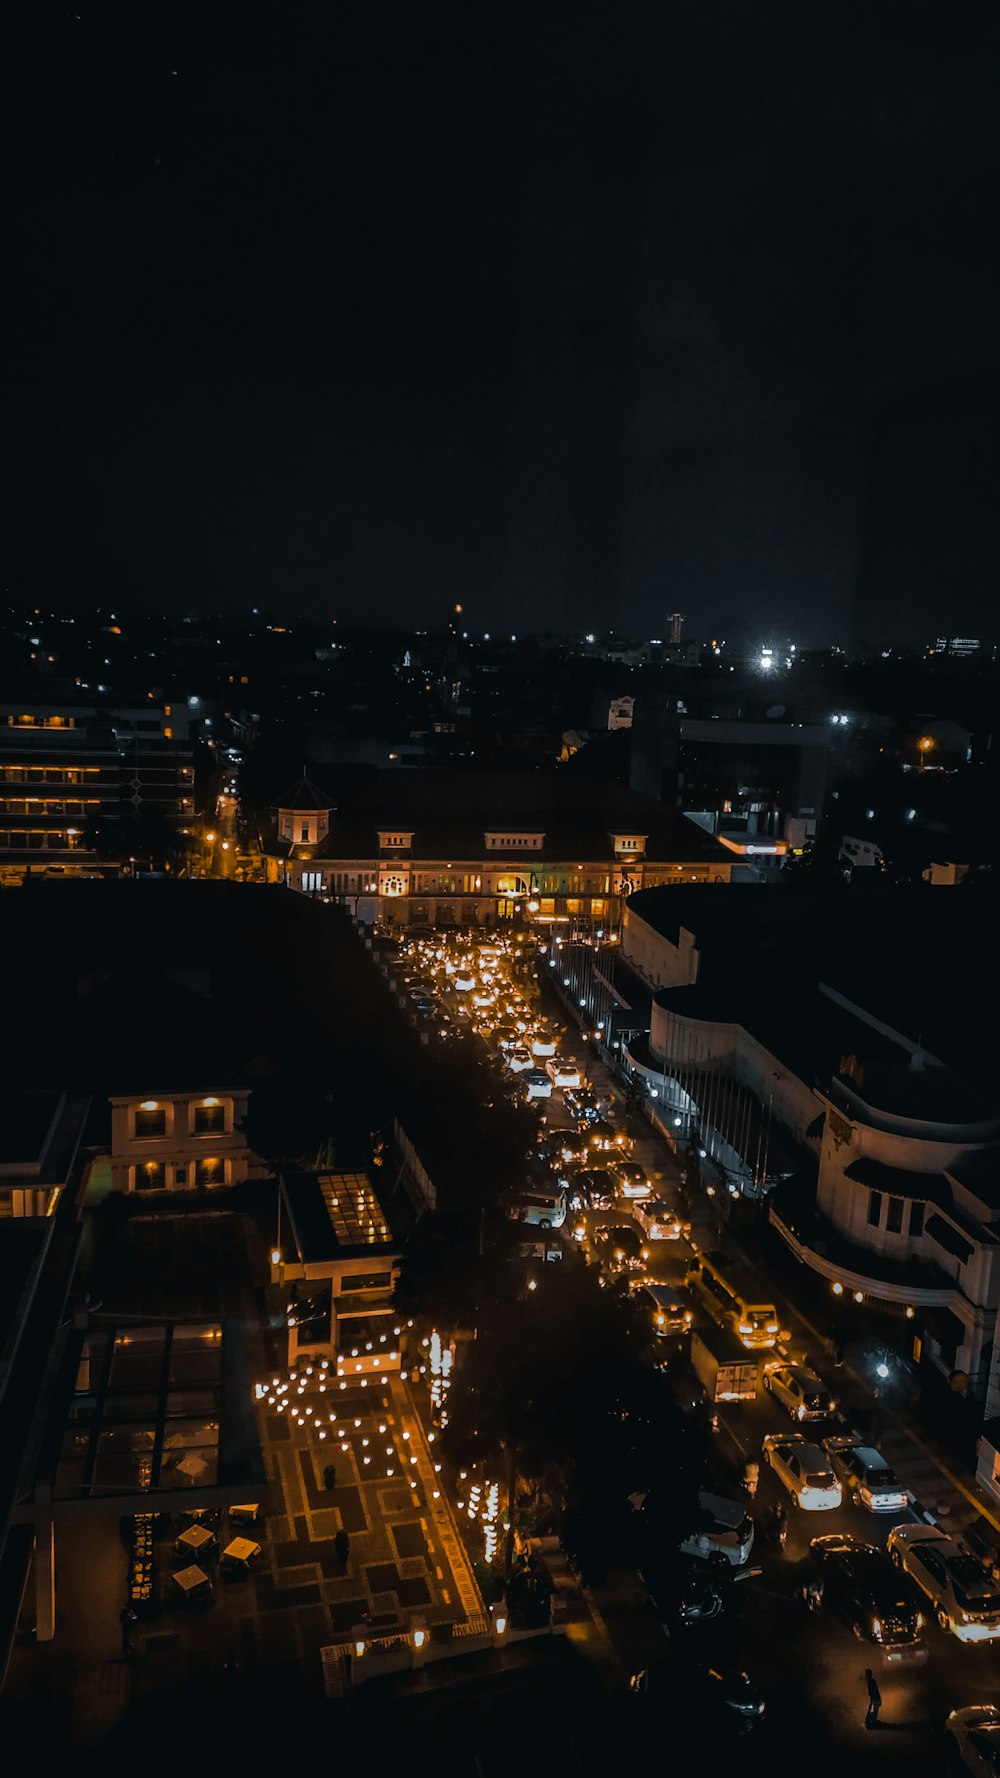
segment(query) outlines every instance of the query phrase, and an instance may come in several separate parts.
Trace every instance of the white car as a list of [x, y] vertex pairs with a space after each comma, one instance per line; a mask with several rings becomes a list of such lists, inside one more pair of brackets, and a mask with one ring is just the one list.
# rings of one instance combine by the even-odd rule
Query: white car
[[786, 1409], [792, 1419], [800, 1422], [827, 1419], [833, 1412], [837, 1405], [821, 1380], [813, 1373], [799, 1365], [767, 1363], [763, 1376], [763, 1385]]
[[531, 1046], [532, 1054], [543, 1059], [555, 1056], [556, 1050], [556, 1042], [554, 1038], [544, 1033], [537, 1033], [532, 1040]]
[[464, 992], [473, 990], [476, 986], [476, 978], [474, 974], [460, 970], [453, 976], [453, 985], [456, 990]]
[[728, 1567], [741, 1567], [748, 1562], [754, 1543], [754, 1524], [745, 1504], [738, 1503], [706, 1491], [700, 1491], [698, 1498], [698, 1523], [679, 1544], [680, 1552], [700, 1559], [723, 1571]]
[[530, 1069], [522, 1076], [526, 1099], [550, 1098], [552, 1093], [552, 1083], [549, 1077], [544, 1071], [536, 1069]]
[[764, 1461], [771, 1466], [790, 1494], [794, 1503], [803, 1510], [814, 1511], [837, 1509], [842, 1505], [842, 1489], [826, 1453], [818, 1446], [809, 1443], [801, 1433], [767, 1435], [763, 1441]]
[[850, 1500], [874, 1513], [903, 1511], [909, 1505], [909, 1494], [885, 1459], [876, 1449], [848, 1436], [825, 1438], [823, 1446], [829, 1456]]
[[939, 1625], [965, 1643], [1000, 1640], [1000, 1591], [961, 1540], [925, 1523], [894, 1526], [888, 1535], [887, 1546], [891, 1560], [912, 1578], [933, 1604]]
[[566, 1059], [553, 1057], [546, 1062], [546, 1070], [555, 1086], [561, 1088], [578, 1088], [581, 1083], [581, 1076], [579, 1066], [575, 1059], [571, 1058]]
[[650, 1240], [680, 1240], [684, 1234], [690, 1232], [690, 1224], [684, 1223], [680, 1216], [665, 1201], [656, 1199], [636, 1202], [633, 1213], [635, 1219]]
[[945, 1724], [945, 1731], [953, 1765], [967, 1770], [978, 1778], [995, 1778], [1000, 1771], [1000, 1709], [990, 1703], [959, 1708], [951, 1712]]

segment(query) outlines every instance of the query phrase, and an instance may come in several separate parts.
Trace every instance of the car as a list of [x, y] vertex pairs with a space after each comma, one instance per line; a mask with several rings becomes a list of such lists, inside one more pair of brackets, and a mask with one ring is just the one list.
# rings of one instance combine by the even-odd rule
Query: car
[[644, 1282], [634, 1285], [634, 1295], [641, 1307], [649, 1312], [654, 1334], [659, 1338], [679, 1337], [690, 1331], [693, 1320], [693, 1311], [682, 1295], [671, 1285], [659, 1283]]
[[472, 991], [476, 986], [476, 976], [470, 972], [458, 969], [452, 978], [452, 984], [455, 989], [460, 992]]
[[605, 1225], [594, 1231], [593, 1242], [603, 1264], [611, 1270], [617, 1271], [641, 1269], [642, 1264], [640, 1239], [635, 1229], [627, 1225]]
[[595, 1118], [581, 1123], [579, 1127], [581, 1137], [586, 1141], [589, 1150], [592, 1154], [611, 1155], [616, 1152], [615, 1130], [605, 1119]]
[[494, 1028], [492, 1040], [496, 1048], [502, 1052], [517, 1047], [521, 1047], [521, 1038], [515, 1027], [509, 1024], [500, 1024]]
[[552, 1057], [546, 1061], [546, 1069], [554, 1085], [559, 1088], [577, 1088], [582, 1084], [579, 1066], [575, 1059]]
[[828, 1418], [835, 1410], [836, 1404], [822, 1382], [814, 1373], [799, 1365], [770, 1363], [764, 1368], [763, 1380], [764, 1388], [782, 1404], [792, 1419], [801, 1422]]
[[531, 1070], [534, 1065], [529, 1051], [522, 1045], [506, 1050], [506, 1064], [509, 1070], [516, 1073]]
[[556, 1165], [566, 1166], [587, 1160], [590, 1152], [584, 1138], [576, 1131], [565, 1129], [554, 1129], [550, 1135], [550, 1143], [555, 1152], [554, 1161]]
[[909, 1503], [909, 1493], [886, 1460], [877, 1449], [849, 1436], [835, 1436], [823, 1440], [823, 1447], [829, 1456], [850, 1501], [874, 1513], [904, 1511]]
[[707, 1575], [693, 1566], [680, 1566], [676, 1572], [649, 1574], [640, 1569], [639, 1576], [646, 1588], [651, 1603], [667, 1635], [671, 1635], [676, 1626], [689, 1628], [711, 1621], [720, 1615], [723, 1605], [722, 1593]]
[[825, 1601], [841, 1614], [859, 1639], [873, 1643], [888, 1665], [915, 1664], [927, 1660], [929, 1650], [921, 1635], [925, 1619], [907, 1583], [901, 1580], [883, 1551], [843, 1533], [813, 1538], [809, 1549], [822, 1577]]
[[533, 1036], [530, 1047], [533, 1055], [544, 1059], [555, 1056], [556, 1051], [556, 1039], [546, 1032], [539, 1031]]
[[614, 1201], [614, 1184], [610, 1174], [605, 1169], [580, 1169], [574, 1173], [568, 1182], [571, 1202], [579, 1201], [579, 1206], [594, 1209], [610, 1208]]
[[945, 1722], [945, 1735], [953, 1769], [971, 1772], [977, 1778], [995, 1778], [1000, 1771], [1000, 1708], [988, 1703], [963, 1707], [952, 1711]]
[[652, 1189], [644, 1169], [637, 1163], [625, 1160], [615, 1160], [610, 1169], [617, 1183], [622, 1197], [628, 1199], [649, 1199], [652, 1195]]
[[891, 1560], [909, 1575], [932, 1603], [939, 1626], [964, 1642], [997, 1641], [1000, 1637], [1000, 1592], [965, 1544], [934, 1526], [921, 1523], [895, 1526], [890, 1530], [887, 1543]]
[[840, 1508], [842, 1502], [842, 1489], [828, 1457], [821, 1447], [808, 1442], [801, 1433], [766, 1435], [763, 1441], [764, 1459], [788, 1491], [795, 1505], [803, 1510], [818, 1511]]
[[583, 1123], [604, 1114], [604, 1106], [596, 1092], [588, 1088], [582, 1088], [575, 1090], [568, 1090], [565, 1094], [564, 1103], [571, 1116]]
[[754, 1524], [746, 1505], [702, 1489], [699, 1493], [697, 1520], [694, 1526], [678, 1543], [680, 1553], [705, 1561], [722, 1572], [743, 1567], [749, 1560], [754, 1544]]
[[690, 1223], [683, 1221], [677, 1212], [662, 1199], [636, 1200], [632, 1213], [636, 1221], [650, 1240], [678, 1240], [690, 1232]]
[[701, 1683], [705, 1698], [707, 1718], [717, 1720], [720, 1711], [722, 1721], [736, 1719], [742, 1729], [748, 1729], [765, 1715], [765, 1701], [745, 1671], [709, 1668]]
[[552, 1083], [548, 1075], [543, 1071], [535, 1069], [530, 1069], [523, 1074], [523, 1085], [526, 1099], [550, 1098], [552, 1093]]

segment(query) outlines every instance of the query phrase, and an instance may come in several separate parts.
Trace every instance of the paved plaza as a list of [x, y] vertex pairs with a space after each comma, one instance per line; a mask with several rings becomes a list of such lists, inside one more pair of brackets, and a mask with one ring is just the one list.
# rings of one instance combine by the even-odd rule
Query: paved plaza
[[[143, 1295], [168, 1310], [180, 1299], [186, 1313], [236, 1313], [243, 1329], [267, 1481], [257, 1527], [220, 1525], [220, 1544], [243, 1532], [263, 1546], [253, 1572], [229, 1580], [213, 1558], [206, 1565], [216, 1585], [209, 1604], [197, 1610], [174, 1598], [176, 1522], [155, 1540], [158, 1615], [134, 1627], [130, 1658], [123, 1657], [119, 1616], [125, 1597], [128, 1552], [116, 1516], [99, 1514], [60, 1525], [57, 1532], [57, 1615], [55, 1640], [41, 1645], [23, 1636], [12, 1657], [3, 1708], [32, 1735], [49, 1735], [55, 1748], [98, 1748], [136, 1719], [166, 1708], [173, 1696], [204, 1700], [216, 1691], [278, 1701], [323, 1699], [322, 1650], [343, 1641], [358, 1624], [384, 1631], [420, 1616], [430, 1630], [481, 1612], [480, 1598], [435, 1466], [437, 1459], [400, 1377], [391, 1373], [342, 1384], [317, 1365], [292, 1377], [282, 1359], [283, 1333], [248, 1280], [261, 1275], [264, 1243], [248, 1218], [219, 1215], [164, 1222], [142, 1221], [127, 1230], [130, 1256], [144, 1263], [120, 1277], [140, 1277]], [[337, 1554], [335, 1539], [341, 1530], [350, 1538], [346, 1563]], [[114, 1311], [137, 1309], [122, 1287]], [[332, 1489], [325, 1485], [330, 1464], [336, 1472]]]

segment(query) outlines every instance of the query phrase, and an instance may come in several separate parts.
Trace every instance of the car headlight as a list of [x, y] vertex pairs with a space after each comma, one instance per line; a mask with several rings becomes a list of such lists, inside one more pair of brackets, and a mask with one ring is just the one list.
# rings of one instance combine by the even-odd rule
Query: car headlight
[[655, 1318], [655, 1324], [659, 1327], [663, 1327], [665, 1324], [665, 1317], [662, 1312], [658, 1312]]
[[740, 1334], [749, 1334], [753, 1332], [752, 1324], [747, 1323], [741, 1323], [739, 1328]]
[[924, 1618], [922, 1612], [918, 1611], [915, 1616], [915, 1627], [918, 1631], [924, 1626]]
[[963, 1623], [968, 1623], [972, 1621], [969, 1614], [963, 1610], [959, 1614], [960, 1621]]
[[882, 1626], [881, 1621], [878, 1617], [872, 1619], [872, 1633], [874, 1638], [880, 1642], [882, 1639]]
[[775, 1335], [778, 1331], [778, 1322], [767, 1323], [766, 1331]]
[[804, 1406], [800, 1405], [797, 1410], [797, 1418], [801, 1421], [804, 1419], [806, 1410]]

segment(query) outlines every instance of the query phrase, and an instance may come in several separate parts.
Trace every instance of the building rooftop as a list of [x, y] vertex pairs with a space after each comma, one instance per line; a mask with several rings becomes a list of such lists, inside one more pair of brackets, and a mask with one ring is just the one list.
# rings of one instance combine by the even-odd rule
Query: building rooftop
[[[869, 1070], [909, 1068], [909, 1043], [951, 1070], [952, 1101], [961, 1081], [984, 1095], [988, 1109], [996, 1105], [1000, 1063], [1000, 1028], [994, 1010], [1000, 998], [995, 937], [998, 909], [996, 895], [946, 887], [887, 887], [886, 894], [857, 893], [841, 885], [816, 888], [782, 884], [740, 887], [734, 895], [698, 885], [642, 890], [629, 900], [625, 923], [637, 915], [677, 945], [682, 928], [692, 933], [700, 959], [695, 986], [661, 991], [659, 998], [678, 1013], [742, 1024], [802, 1077], [828, 1080], [842, 1057], [857, 1056], [869, 1085]], [[881, 1030], [818, 990], [821, 983], [877, 1021]], [[965, 1104], [963, 1114], [983, 1107]]]
[[283, 792], [275, 801], [273, 808], [285, 811], [295, 811], [317, 812], [333, 809], [335, 806], [332, 800], [310, 779], [303, 777]]
[[[376, 771], [347, 773], [335, 785], [336, 814], [327, 837], [308, 849], [316, 859], [367, 859], [379, 855], [378, 832], [391, 829], [413, 832], [410, 856], [446, 862], [483, 859], [486, 832], [537, 833], [544, 835], [538, 858], [584, 863], [609, 861], [613, 854], [612, 833], [644, 835], [648, 860], [732, 863], [731, 854], [680, 811], [606, 780], [590, 780], [559, 772], [410, 771], [397, 775]], [[279, 841], [272, 829], [265, 842], [270, 855], [286, 856], [290, 844]], [[333, 807], [335, 802], [321, 793], [322, 799], [315, 807]], [[496, 852], [498, 865], [503, 863], [503, 851]]]
[[319, 1263], [348, 1255], [358, 1255], [377, 1248], [392, 1248], [397, 1245], [369, 1178], [362, 1173], [300, 1172], [281, 1174], [280, 1188], [301, 1263]]

